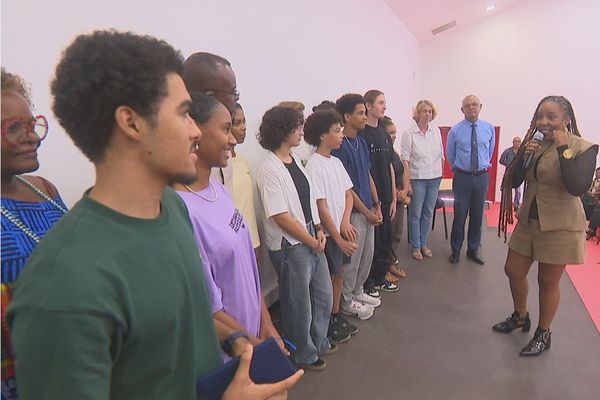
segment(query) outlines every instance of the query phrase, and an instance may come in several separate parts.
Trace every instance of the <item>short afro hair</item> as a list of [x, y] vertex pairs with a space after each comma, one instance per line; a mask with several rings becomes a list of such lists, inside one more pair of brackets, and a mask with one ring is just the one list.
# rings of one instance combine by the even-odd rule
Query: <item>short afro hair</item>
[[257, 137], [259, 144], [264, 148], [271, 151], [278, 149], [281, 145], [296, 129], [302, 125], [304, 121], [302, 115], [297, 111], [291, 108], [283, 106], [275, 106], [267, 111], [263, 116]]
[[32, 108], [31, 95], [31, 90], [29, 84], [20, 76], [6, 71], [4, 67], [1, 67], [1, 90], [2, 94], [4, 94], [13, 91], [19, 93], [23, 97], [30, 108]]
[[344, 114], [353, 114], [357, 105], [361, 104], [365, 105], [365, 100], [363, 96], [359, 94], [349, 93], [351, 94], [346, 94], [340, 97], [336, 102], [336, 109], [344, 121]]
[[122, 105], [130, 107], [142, 116], [147, 117], [150, 124], [155, 124], [159, 105], [167, 94], [167, 75], [173, 73], [181, 75], [183, 70], [183, 59], [180, 53], [164, 41], [145, 35], [109, 30], [95, 32], [78, 36], [64, 52], [56, 70], [56, 74], [51, 86], [51, 92], [54, 98], [53, 110], [58, 120], [72, 140], [92, 162], [101, 161], [115, 128], [115, 110]]
[[336, 108], [336, 104], [329, 100], [324, 100], [319, 104], [317, 105], [312, 107], [312, 111], [315, 112], [321, 110], [335, 109]]
[[333, 109], [328, 109], [324, 110], [319, 110], [310, 115], [307, 119], [304, 126], [304, 140], [311, 145], [318, 147], [321, 142], [321, 135], [327, 133], [334, 124], [341, 124], [341, 118], [337, 111]]

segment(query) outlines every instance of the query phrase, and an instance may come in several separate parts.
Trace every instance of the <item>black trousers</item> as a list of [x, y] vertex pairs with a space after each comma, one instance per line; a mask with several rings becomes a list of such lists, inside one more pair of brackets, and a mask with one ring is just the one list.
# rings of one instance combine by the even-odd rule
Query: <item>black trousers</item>
[[480, 247], [484, 205], [489, 183], [489, 173], [474, 176], [456, 172], [453, 179], [454, 205], [454, 217], [451, 235], [451, 244], [452, 250], [460, 251], [464, 241], [464, 232], [467, 215], [469, 216], [468, 234], [467, 241], [469, 250], [477, 251]]
[[391, 248], [391, 223], [389, 214], [391, 205], [391, 203], [381, 205], [382, 209], [383, 223], [374, 227], [374, 252], [370, 276], [364, 286], [366, 290], [373, 288], [373, 286], [385, 283], [385, 276], [389, 268], [388, 261]]
[[594, 205], [590, 214], [590, 218], [589, 229], [593, 231], [600, 227], [600, 204], [596, 204], [598, 205]]

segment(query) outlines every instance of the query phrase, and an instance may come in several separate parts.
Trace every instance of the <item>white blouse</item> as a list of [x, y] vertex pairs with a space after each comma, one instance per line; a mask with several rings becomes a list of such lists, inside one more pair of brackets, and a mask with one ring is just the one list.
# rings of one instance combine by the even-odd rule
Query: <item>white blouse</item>
[[410, 179], [430, 179], [442, 177], [442, 162], [444, 159], [444, 153], [441, 133], [438, 127], [434, 126], [430, 123], [425, 134], [421, 132], [416, 122], [413, 122], [412, 126], [404, 131], [402, 135], [400, 156], [402, 161], [408, 161], [410, 170]]

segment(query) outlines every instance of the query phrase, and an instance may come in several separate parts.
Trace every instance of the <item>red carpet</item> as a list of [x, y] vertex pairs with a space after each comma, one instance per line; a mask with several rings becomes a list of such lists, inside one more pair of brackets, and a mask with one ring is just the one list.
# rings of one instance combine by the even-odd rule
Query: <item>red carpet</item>
[[[493, 203], [489, 210], [485, 211], [486, 215], [487, 225], [489, 227], [493, 227], [497, 229], [498, 225], [499, 218], [500, 212], [500, 203], [496, 202], [497, 203]], [[507, 232], [512, 233], [516, 224], [516, 216], [514, 217], [515, 223], [507, 227]]]
[[586, 246], [586, 263], [582, 265], [568, 266], [567, 271], [568, 275], [573, 283], [597, 328], [600, 333], [600, 245], [593, 241], [587, 241]]
[[[600, 333], [600, 245], [593, 240], [586, 243], [586, 263], [582, 265], [568, 266], [566, 269], [568, 275], [575, 287], [586, 308]], [[494, 203], [490, 209], [486, 211], [487, 221], [487, 226], [497, 228], [500, 208], [499, 203]], [[508, 232], [512, 232], [515, 226], [508, 226]]]

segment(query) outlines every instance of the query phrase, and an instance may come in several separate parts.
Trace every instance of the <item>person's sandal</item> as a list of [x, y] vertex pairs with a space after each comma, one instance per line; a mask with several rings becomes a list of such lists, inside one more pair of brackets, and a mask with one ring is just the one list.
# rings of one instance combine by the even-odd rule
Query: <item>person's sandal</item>
[[405, 278], [407, 275], [407, 274], [403, 269], [399, 268], [397, 264], [390, 266], [389, 271], [392, 274], [401, 278]]
[[423, 260], [423, 256], [420, 249], [417, 249], [412, 251], [412, 257], [417, 260]]
[[386, 271], [385, 280], [388, 282], [395, 284], [397, 284], [399, 280], [400, 279], [391, 273]]
[[432, 252], [429, 248], [425, 247], [422, 247], [420, 250], [421, 254], [425, 257], [427, 258], [431, 258], [433, 256]]

